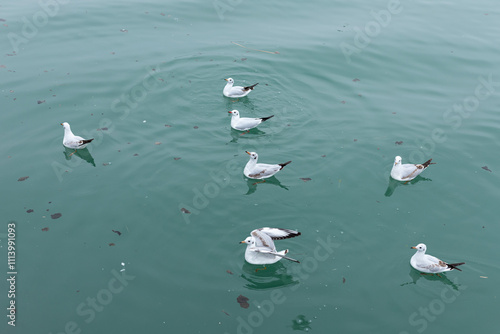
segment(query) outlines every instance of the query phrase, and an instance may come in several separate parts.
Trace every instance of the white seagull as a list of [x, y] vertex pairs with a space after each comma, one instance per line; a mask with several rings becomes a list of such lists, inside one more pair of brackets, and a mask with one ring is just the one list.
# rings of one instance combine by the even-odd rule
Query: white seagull
[[240, 243], [248, 244], [245, 253], [245, 260], [252, 264], [271, 264], [275, 263], [283, 258], [295, 262], [300, 263], [299, 261], [285, 256], [288, 252], [289, 249], [277, 252], [273, 240], [278, 240], [296, 237], [302, 234], [299, 232], [287, 229], [263, 227], [252, 231], [250, 236]]
[[258, 155], [256, 152], [252, 152], [244, 151], [251, 156], [244, 169], [244, 175], [249, 178], [256, 179], [264, 179], [268, 178], [272, 176], [282, 169], [292, 161], [290, 161], [280, 164], [267, 164], [257, 163], [258, 159]]
[[426, 245], [422, 243], [410, 248], [417, 250], [415, 254], [411, 257], [410, 263], [413, 268], [421, 272], [434, 274], [453, 270], [454, 269], [461, 271], [457, 266], [465, 264], [465, 262], [449, 264], [433, 256], [425, 254], [426, 250]]
[[274, 115], [268, 116], [270, 117], [254, 118], [241, 118], [239, 114], [238, 110], [231, 110], [233, 111], [228, 111], [228, 113], [232, 114], [231, 123], [231, 127], [236, 130], [244, 131], [249, 130], [256, 127], [263, 122], [273, 117], [274, 117]]
[[394, 164], [391, 171], [391, 177], [396, 180], [401, 181], [407, 181], [412, 180], [420, 174], [431, 164], [435, 164], [436, 163], [431, 163], [432, 159], [430, 159], [422, 164], [401, 164], [402, 159], [400, 156], [396, 156], [395, 159]]
[[229, 79], [223, 79], [227, 81], [227, 83], [223, 90], [223, 95], [227, 97], [237, 98], [246, 96], [251, 92], [258, 83], [255, 84], [250, 86], [245, 87], [239, 86], [233, 86], [234, 82], [235, 81], [231, 78], [227, 78]]
[[64, 127], [64, 133], [63, 144], [64, 146], [76, 150], [72, 154], [76, 152], [77, 149], [81, 149], [85, 148], [88, 144], [94, 140], [94, 138], [90, 139], [85, 139], [79, 136], [74, 135], [71, 130], [70, 125], [66, 122], [60, 124]]

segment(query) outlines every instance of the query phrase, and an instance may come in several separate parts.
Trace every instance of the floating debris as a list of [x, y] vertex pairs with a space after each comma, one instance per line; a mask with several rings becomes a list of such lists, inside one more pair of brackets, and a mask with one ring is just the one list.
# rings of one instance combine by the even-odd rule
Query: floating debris
[[116, 246], [114, 245], [116, 244], [112, 243], [107, 244], [110, 246]]
[[132, 156], [140, 156], [138, 155], [140, 154], [136, 153]]
[[347, 282], [346, 281], [345, 277], [343, 277], [343, 283]]
[[239, 295], [237, 298], [237, 302], [239, 303], [242, 308], [248, 308], [250, 305], [248, 303], [249, 298], [246, 297], [242, 295]]
[[487, 166], [484, 166], [482, 167], [481, 168], [487, 171], [492, 172]]
[[192, 127], [195, 129], [196, 129], [200, 128], [197, 126]]
[[168, 124], [165, 124], [165, 128], [166, 127], [170, 128], [172, 126]]
[[49, 230], [49, 228], [47, 227], [45, 227], [41, 229], [43, 232], [44, 230], [44, 232]]
[[395, 144], [398, 145], [402, 145], [403, 143], [403, 141], [396, 141]]
[[57, 219], [61, 217], [63, 215], [60, 213], [54, 213], [56, 214], [52, 214], [51, 217], [53, 219]]
[[29, 209], [25, 212], [30, 213], [34, 212], [34, 210], [33, 209]]
[[233, 274], [230, 270], [226, 270], [227, 273], [231, 275], [233, 275]]
[[360, 81], [360, 79], [356, 78], [355, 78], [351, 81], [356, 82]]
[[299, 178], [305, 182], [313, 180], [310, 178]]
[[47, 101], [43, 100], [39, 100], [38, 99], [37, 104], [41, 104]]
[[154, 145], [160, 145], [162, 143], [158, 141], [154, 143], [156, 144]]
[[30, 177], [28, 176], [24, 176], [22, 177], [21, 177], [17, 180], [20, 181], [24, 181]]
[[113, 230], [111, 231], [119, 235], [119, 237], [122, 233], [121, 232], [116, 230]]
[[230, 316], [226, 311], [222, 310], [222, 312], [228, 316]]
[[191, 212], [185, 208], [181, 208], [181, 212], [188, 214], [192, 213]]
[[180, 160], [182, 158], [180, 157], [175, 157], [172, 159], [176, 160]]

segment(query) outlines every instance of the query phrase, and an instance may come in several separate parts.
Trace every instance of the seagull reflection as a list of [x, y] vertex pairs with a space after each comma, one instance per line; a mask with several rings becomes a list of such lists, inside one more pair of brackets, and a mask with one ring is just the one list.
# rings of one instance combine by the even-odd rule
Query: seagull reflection
[[289, 190], [286, 186], [282, 185], [280, 181], [274, 176], [271, 177], [263, 180], [251, 179], [244, 177], [245, 178], [247, 182], [248, 190], [246, 194], [244, 195], [249, 195], [254, 193], [257, 189], [258, 184], [270, 184]]
[[447, 278], [445, 273], [434, 274], [430, 274], [422, 273], [410, 266], [410, 270], [409, 275], [411, 277], [412, 281], [401, 284], [401, 286], [411, 284], [416, 284], [416, 283], [419, 279], [423, 278], [430, 281], [439, 281], [445, 284], [458, 291], [460, 285], [453, 282], [449, 279]]
[[75, 150], [65, 147], [65, 149], [63, 152], [64, 155], [66, 160], [71, 160], [73, 156], [76, 156], [81, 159], [96, 167], [94, 160], [94, 159], [87, 148]]
[[265, 265], [253, 265], [245, 261], [245, 262], [242, 268], [243, 272], [241, 277], [247, 280], [246, 288], [254, 290], [265, 290], [294, 285], [299, 283], [299, 281], [295, 280], [291, 274], [288, 274], [285, 266], [281, 261], [274, 264]]
[[237, 143], [239, 139], [254, 139], [265, 135], [267, 133], [257, 128], [255, 128], [245, 131], [239, 131], [232, 128], [231, 129], [231, 135], [232, 139], [229, 143]]
[[405, 186], [411, 184], [415, 184], [421, 181], [432, 181], [432, 179], [423, 177], [419, 175], [414, 179], [410, 181], [404, 181], [406, 182], [396, 180], [391, 177], [389, 177], [389, 183], [384, 196], [388, 197], [392, 196], [392, 195], [397, 187], [401, 185], [401, 186]]

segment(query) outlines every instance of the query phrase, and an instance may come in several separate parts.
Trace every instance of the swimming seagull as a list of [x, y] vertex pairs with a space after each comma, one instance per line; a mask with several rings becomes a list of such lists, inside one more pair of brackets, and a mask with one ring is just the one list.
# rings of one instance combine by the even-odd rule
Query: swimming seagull
[[238, 110], [227, 111], [232, 114], [231, 123], [231, 127], [236, 130], [245, 131], [256, 127], [263, 122], [273, 117], [274, 115], [268, 116], [270, 117], [256, 118], [241, 118], [239, 114]]
[[433, 256], [425, 254], [426, 250], [426, 245], [422, 243], [410, 248], [417, 250], [415, 254], [411, 257], [410, 263], [413, 268], [419, 271], [426, 273], [439, 273], [453, 270], [454, 269], [461, 271], [457, 266], [465, 264], [465, 262], [450, 264], [443, 261]]
[[229, 79], [223, 79], [227, 81], [227, 83], [223, 90], [223, 95], [227, 97], [232, 97], [236, 98], [243, 97], [249, 94], [254, 88], [258, 83], [255, 84], [250, 86], [245, 87], [239, 86], [233, 86], [234, 82], [235, 81], [231, 78], [227, 78]]
[[395, 159], [394, 164], [391, 171], [391, 177], [396, 180], [401, 181], [408, 181], [413, 179], [421, 173], [431, 164], [435, 164], [436, 163], [431, 163], [432, 159], [430, 159], [422, 164], [401, 164], [402, 159], [400, 156], [396, 156]]
[[70, 126], [67, 122], [61, 123], [61, 124], [64, 128], [64, 133], [63, 144], [64, 146], [76, 150], [71, 155], [75, 153], [77, 149], [81, 149], [85, 148], [88, 144], [94, 140], [94, 138], [88, 140], [83, 138], [79, 136], [75, 136], [72, 132]]
[[287, 229], [263, 227], [252, 231], [250, 236], [240, 243], [248, 244], [245, 253], [245, 260], [252, 264], [271, 264], [275, 263], [283, 258], [295, 262], [300, 263], [299, 261], [285, 256], [288, 252], [288, 249], [281, 251], [277, 251], [273, 240], [278, 240], [296, 237], [302, 234], [299, 232]]
[[289, 161], [281, 164], [265, 164], [257, 163], [258, 159], [258, 155], [256, 152], [252, 152], [244, 151], [251, 156], [244, 169], [244, 175], [249, 178], [256, 179], [264, 179], [268, 178], [272, 176], [282, 169], [287, 165], [293, 161]]

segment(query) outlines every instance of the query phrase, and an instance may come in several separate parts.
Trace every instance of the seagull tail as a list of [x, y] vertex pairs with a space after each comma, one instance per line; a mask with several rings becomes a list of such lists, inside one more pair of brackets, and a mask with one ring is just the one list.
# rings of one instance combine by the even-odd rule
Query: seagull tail
[[250, 86], [244, 87], [243, 91], [244, 90], [245, 91], [249, 90], [253, 90], [256, 85], [258, 85], [258, 83], [255, 84]]
[[[293, 262], [300, 263], [300, 261], [294, 259], [286, 256], [282, 254], [278, 253], [274, 253], [273, 255], [278, 256], [291, 261]], [[286, 249], [285, 254], [289, 251], [287, 250]]]
[[431, 163], [432, 159], [430, 159], [421, 165], [425, 166], [423, 167], [426, 168], [430, 165], [433, 164], [437, 164], [435, 163]]
[[277, 165], [281, 166], [280, 170], [284, 168], [284, 167], [292, 162], [293, 161], [290, 161], [280, 164]]
[[272, 115], [268, 117], [264, 117], [260, 118], [262, 120], [260, 121], [265, 121], [275, 116], [273, 115]]
[[450, 268], [450, 270], [457, 269], [455, 270], [462, 271], [462, 270], [457, 267], [460, 265], [462, 265], [466, 263], [464, 262], [460, 262], [462, 263], [447, 264], [448, 268]]

